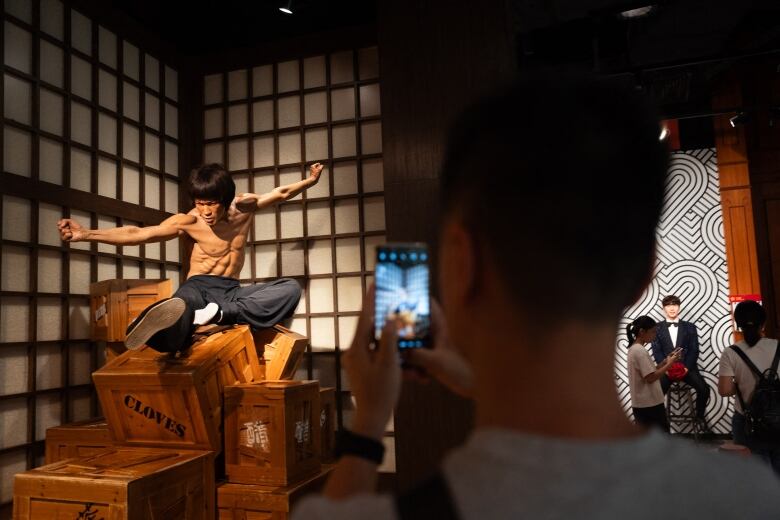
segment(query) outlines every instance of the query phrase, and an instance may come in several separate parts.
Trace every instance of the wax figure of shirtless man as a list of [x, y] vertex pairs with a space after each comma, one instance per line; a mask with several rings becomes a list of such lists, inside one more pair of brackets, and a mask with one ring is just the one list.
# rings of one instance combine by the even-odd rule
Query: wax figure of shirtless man
[[266, 194], [245, 193], [235, 196], [235, 183], [220, 164], [208, 164], [192, 171], [188, 187], [195, 207], [186, 214], [176, 214], [155, 226], [142, 227], [130, 226], [95, 230], [85, 229], [73, 219], [62, 219], [57, 223], [63, 241], [90, 241], [119, 245], [133, 245], [163, 241], [186, 235], [194, 241], [187, 280], [181, 285], [172, 298], [158, 302], [144, 310], [128, 327], [125, 345], [130, 350], [147, 344], [160, 351], [173, 352], [186, 349], [196, 326], [212, 322], [223, 324], [247, 323], [256, 328], [269, 327], [290, 316], [298, 304], [301, 292], [299, 285], [292, 279], [280, 279], [267, 283], [241, 287], [237, 279], [244, 263], [247, 236], [252, 225], [254, 212], [292, 198], [318, 182], [323, 166], [317, 163], [311, 165], [307, 179], [277, 188]]

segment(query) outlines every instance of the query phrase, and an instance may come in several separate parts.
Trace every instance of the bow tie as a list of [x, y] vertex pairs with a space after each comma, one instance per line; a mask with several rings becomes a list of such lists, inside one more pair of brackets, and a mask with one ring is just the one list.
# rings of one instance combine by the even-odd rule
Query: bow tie
[[678, 323], [676, 322], [667, 322], [669, 327], [678, 327]]

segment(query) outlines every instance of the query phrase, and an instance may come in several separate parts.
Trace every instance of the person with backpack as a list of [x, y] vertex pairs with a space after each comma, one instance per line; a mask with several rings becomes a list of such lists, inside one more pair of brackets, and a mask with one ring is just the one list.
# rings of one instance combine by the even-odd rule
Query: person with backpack
[[780, 361], [780, 351], [777, 339], [762, 337], [763, 326], [766, 320], [766, 313], [762, 306], [754, 301], [746, 301], [738, 304], [734, 312], [734, 319], [745, 338], [723, 351], [720, 364], [718, 389], [721, 396], [728, 397], [736, 394], [735, 411], [732, 420], [732, 434], [735, 443], [747, 446], [754, 454], [768, 462], [776, 473], [780, 476], [780, 380], [778, 376], [778, 365]]

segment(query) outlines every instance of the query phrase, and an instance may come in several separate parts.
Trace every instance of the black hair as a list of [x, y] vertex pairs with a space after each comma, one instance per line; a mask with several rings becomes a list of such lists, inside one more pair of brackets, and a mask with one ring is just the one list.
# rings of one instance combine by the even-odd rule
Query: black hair
[[[546, 319], [548, 308], [563, 308], [567, 319], [603, 319], [634, 302], [650, 279], [654, 260], [655, 230], [660, 214], [668, 162], [667, 145], [659, 140], [660, 126], [652, 108], [638, 91], [599, 79], [525, 79], [471, 107], [456, 121], [451, 132], [442, 175], [442, 205], [446, 215], [457, 215], [475, 238], [478, 254], [485, 250], [518, 302], [537, 319]], [[625, 193], [641, 193], [641, 197], [626, 197]]]
[[635, 341], [641, 329], [642, 330], [648, 331], [657, 325], [656, 321], [648, 316], [642, 315], [626, 326], [626, 332], [628, 339], [628, 346], [631, 346]]
[[734, 312], [734, 318], [738, 327], [742, 330], [746, 343], [751, 347], [755, 345], [761, 338], [761, 331], [766, 320], [766, 313], [763, 307], [756, 301], [749, 300], [738, 303]]
[[681, 305], [681, 301], [680, 298], [674, 295], [669, 295], [665, 297], [664, 297], [662, 301], [662, 306], [673, 305]]
[[203, 165], [191, 171], [188, 186], [190, 196], [194, 202], [197, 199], [217, 201], [227, 210], [235, 197], [235, 183], [230, 175], [221, 164], [215, 163]]

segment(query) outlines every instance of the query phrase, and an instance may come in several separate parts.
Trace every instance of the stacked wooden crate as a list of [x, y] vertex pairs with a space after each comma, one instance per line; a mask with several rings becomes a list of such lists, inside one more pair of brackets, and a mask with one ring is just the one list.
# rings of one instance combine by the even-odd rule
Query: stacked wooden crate
[[[92, 375], [106, 419], [60, 426], [47, 431], [46, 466], [17, 475], [15, 483], [14, 518], [102, 517], [119, 518], [214, 518], [216, 508], [220, 518], [250, 518], [261, 514], [279, 520], [286, 519], [292, 503], [305, 493], [320, 488], [329, 467], [322, 469], [321, 458], [328, 459], [334, 426], [332, 389], [321, 392], [317, 381], [290, 381], [307, 343], [306, 338], [279, 326], [262, 331], [251, 331], [247, 325], [214, 328], [203, 333], [189, 349], [176, 355], [160, 353], [148, 347], [119, 354]], [[142, 300], [140, 295], [151, 295], [150, 285], [131, 281], [111, 281], [93, 284], [93, 331], [96, 339], [115, 338], [144, 307], [160, 298]], [[215, 494], [215, 460], [225, 462], [228, 482], [220, 484]], [[167, 284], [153, 281], [159, 295], [165, 293]]]

